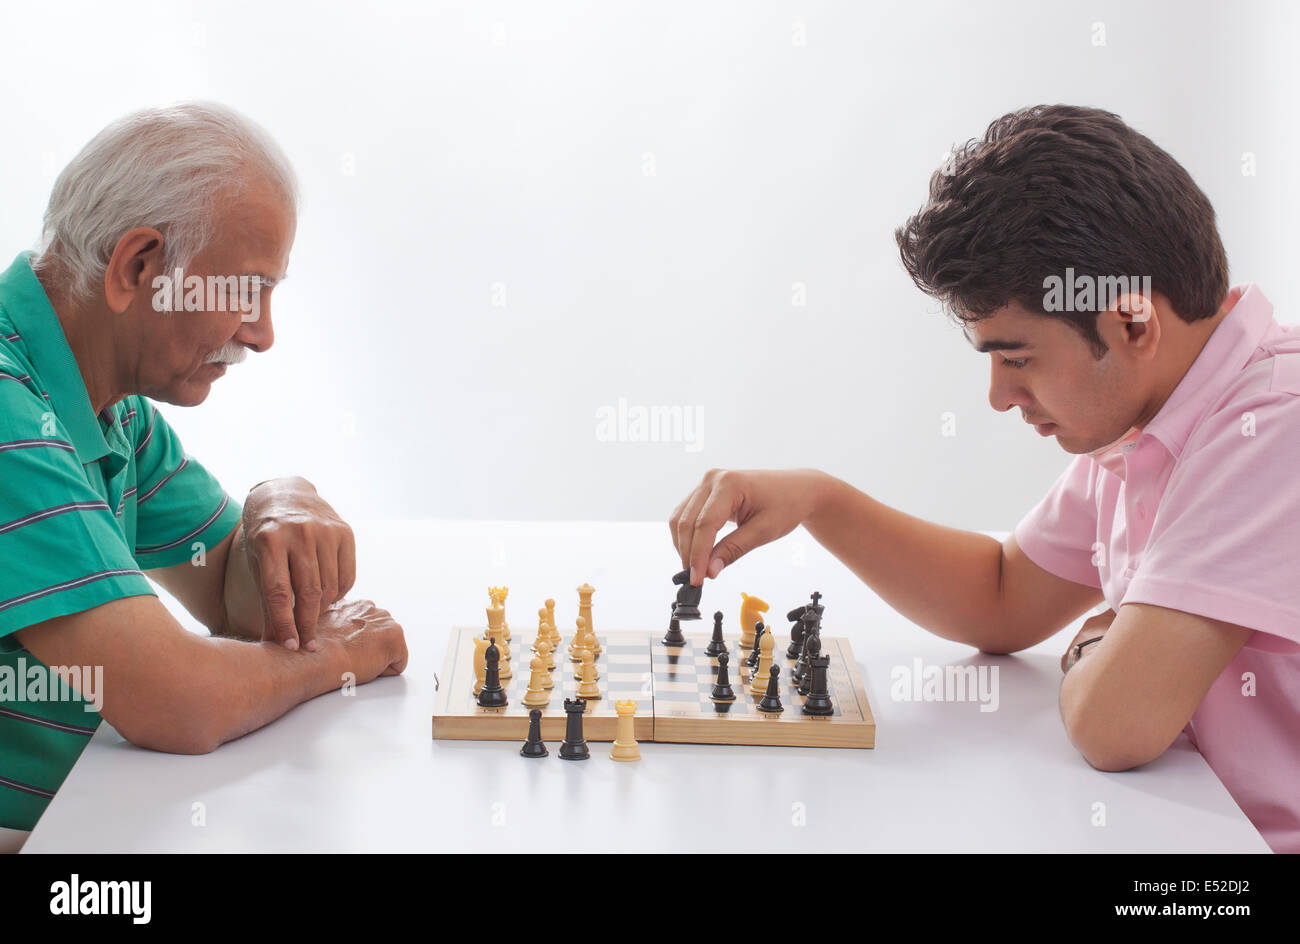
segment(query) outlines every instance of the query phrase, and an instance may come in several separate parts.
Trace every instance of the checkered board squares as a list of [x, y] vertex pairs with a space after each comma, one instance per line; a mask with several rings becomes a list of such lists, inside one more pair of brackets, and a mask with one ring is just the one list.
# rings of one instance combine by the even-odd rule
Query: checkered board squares
[[[583, 732], [589, 741], [613, 741], [616, 731], [615, 700], [637, 700], [636, 737], [640, 741], [873, 748], [876, 725], [847, 639], [823, 636], [823, 655], [830, 655], [829, 689], [836, 710], [832, 716], [815, 717], [802, 714], [803, 698], [788, 680], [794, 663], [783, 656], [790, 638], [776, 636], [774, 648], [784, 711], [775, 715], [757, 711], [759, 696], [749, 694], [750, 673], [736, 639], [729, 639], [729, 676], [737, 697], [734, 703], [716, 704], [709, 698], [717, 670], [716, 660], [703, 653], [710, 637], [689, 635], [685, 647], [664, 647], [661, 633], [615, 632], [599, 635], [603, 651], [596, 661], [603, 698], [588, 702]], [[473, 693], [473, 640], [484, 627], [454, 627], [438, 687], [432, 735], [440, 739], [520, 740], [526, 738], [529, 708], [521, 703], [529, 680], [533, 633], [516, 633], [511, 642], [512, 678], [505, 682], [509, 704], [502, 709], [479, 708]], [[543, 739], [562, 740], [565, 726], [564, 699], [576, 697], [577, 685], [567, 654], [570, 629], [556, 658], [555, 687], [541, 717]]]
[[688, 636], [685, 647], [651, 646], [656, 740], [707, 743], [729, 743], [816, 746], [874, 747], [874, 722], [847, 639], [823, 637], [823, 655], [830, 655], [829, 686], [835, 712], [828, 716], [806, 716], [801, 710], [805, 699], [790, 680], [794, 662], [784, 656], [790, 637], [774, 636], [773, 663], [779, 667], [778, 684], [784, 711], [774, 715], [757, 709], [761, 696], [749, 693], [754, 671], [744, 664], [746, 654], [733, 640], [729, 641], [728, 678], [737, 696], [734, 702], [716, 703], [709, 697], [718, 671], [717, 660], [704, 653], [709, 636]]
[[[532, 646], [536, 631], [513, 631], [510, 662], [512, 677], [501, 682], [506, 689], [508, 704], [501, 708], [480, 708], [473, 691], [475, 680], [473, 669], [474, 639], [484, 633], [487, 627], [454, 627], [438, 684], [432, 737], [442, 739], [525, 740], [531, 708], [523, 703], [531, 673]], [[616, 735], [617, 717], [614, 705], [615, 700], [634, 700], [639, 703], [634, 726], [638, 740], [652, 740], [651, 691], [646, 647], [643, 634], [598, 634], [603, 651], [595, 660], [602, 697], [588, 701], [584, 721], [584, 735], [590, 741], [613, 741]], [[562, 705], [566, 698], [576, 698], [579, 681], [573, 677], [575, 663], [569, 660], [567, 648], [573, 636], [572, 629], [565, 634], [560, 651], [554, 654], [556, 669], [550, 673], [554, 683], [548, 703], [542, 707], [542, 739], [556, 741], [563, 739], [567, 719]]]

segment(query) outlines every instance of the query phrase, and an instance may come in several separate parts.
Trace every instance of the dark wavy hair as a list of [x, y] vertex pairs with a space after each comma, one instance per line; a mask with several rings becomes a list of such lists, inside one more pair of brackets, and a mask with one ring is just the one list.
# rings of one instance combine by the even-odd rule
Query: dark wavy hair
[[1096, 329], [1096, 312], [1046, 311], [1044, 279], [1072, 267], [1077, 276], [1150, 276], [1152, 290], [1167, 296], [1176, 314], [1188, 323], [1215, 315], [1228, 290], [1228, 265], [1211, 204], [1184, 168], [1167, 153], [1109, 111], [1065, 105], [1038, 105], [1015, 111], [992, 122], [982, 140], [973, 139], [955, 150], [947, 163], [931, 176], [928, 202], [895, 233], [903, 265], [920, 290], [940, 301], [951, 316], [962, 324], [986, 318], [1013, 301], [1032, 312], [1066, 320], [1078, 330], [1099, 358], [1107, 351]]

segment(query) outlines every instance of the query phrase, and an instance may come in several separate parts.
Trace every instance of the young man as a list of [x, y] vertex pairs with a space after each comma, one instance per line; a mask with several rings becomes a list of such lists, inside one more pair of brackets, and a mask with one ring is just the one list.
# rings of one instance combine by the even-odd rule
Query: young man
[[[200, 404], [229, 365], [271, 346], [270, 289], [285, 274], [296, 223], [296, 183], [280, 149], [248, 119], [216, 105], [187, 105], [132, 114], [101, 131], [57, 178], [46, 215], [44, 249], [37, 257], [22, 253], [0, 276], [0, 587], [0, 852], [19, 846], [104, 718], [136, 745], [176, 753], [205, 752], [276, 719], [301, 701], [341, 687], [348, 672], [360, 683], [403, 671], [407, 653], [401, 627], [370, 601], [340, 602], [355, 580], [355, 547], [351, 531], [304, 478], [275, 479], [253, 487], [241, 508], [197, 461], [188, 456], [152, 400], [187, 406]], [[213, 635], [188, 633], [158, 600], [144, 572], [168, 589]]]
[[[1159, 757], [1183, 729], [1275, 851], [1300, 852], [1300, 542], [1300, 331], [1277, 325], [1266, 297], [1252, 283], [1229, 288], [1226, 258], [1208, 200], [1174, 158], [1110, 113], [1086, 108], [1042, 105], [1005, 115], [931, 178], [929, 202], [896, 233], [904, 265], [916, 284], [959, 320], [976, 351], [991, 354], [990, 404], [999, 412], [1019, 408], [1024, 420], [1076, 458], [1005, 542], [917, 520], [817, 471], [711, 471], [674, 512], [669, 527], [694, 584], [801, 524], [900, 613], [930, 632], [989, 652], [1010, 653], [1039, 643], [1103, 600], [1111, 611], [1086, 621], [1064, 656], [1060, 706], [1067, 735], [1089, 763], [1103, 771], [1124, 771]], [[718, 541], [718, 530], [730, 519], [739, 527]]]

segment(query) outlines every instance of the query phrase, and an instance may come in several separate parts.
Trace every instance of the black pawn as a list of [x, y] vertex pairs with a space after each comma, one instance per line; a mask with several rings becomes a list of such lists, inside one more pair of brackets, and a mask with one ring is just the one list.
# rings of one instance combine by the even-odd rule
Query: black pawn
[[768, 713], [778, 713], [783, 711], [783, 706], [780, 698], [778, 681], [779, 667], [773, 663], [770, 668], [770, 675], [766, 691], [758, 705], [758, 710]]
[[800, 660], [802, 671], [798, 676], [797, 687], [799, 694], [806, 696], [811, 692], [812, 680], [811, 660], [819, 656], [821, 647], [820, 636], [811, 633], [805, 641], [803, 653]]
[[718, 672], [711, 693], [711, 699], [716, 702], [735, 702], [736, 696], [729, 680], [728, 668], [729, 656], [725, 651], [718, 656]]
[[520, 750], [520, 754], [525, 757], [534, 758], [546, 757], [549, 753], [542, 739], [540, 726], [542, 714], [541, 709], [531, 709], [529, 716], [529, 728], [526, 740]]
[[830, 656], [815, 656], [810, 661], [810, 672], [811, 682], [810, 691], [805, 700], [802, 710], [805, 714], [817, 716], [830, 715], [834, 713], [833, 704], [828, 692], [828, 672], [830, 660]]
[[752, 669], [757, 667], [760, 656], [760, 644], [762, 636], [765, 632], [765, 628], [762, 622], [755, 623], [755, 632], [753, 646], [749, 655], [745, 660], [745, 665]]
[[727, 647], [724, 640], [722, 626], [723, 614], [720, 610], [714, 613], [714, 621], [713, 634], [711, 640], [705, 649], [705, 653], [710, 656], [719, 656], [727, 652]]
[[490, 708], [503, 707], [507, 705], [508, 701], [504, 687], [500, 684], [499, 671], [500, 651], [496, 645], [494, 636], [485, 654], [486, 667], [485, 682], [477, 697], [477, 705]]
[[567, 716], [566, 733], [559, 750], [559, 758], [567, 760], [585, 760], [590, 758], [590, 752], [583, 733], [583, 717], [586, 707], [586, 702], [583, 698], [571, 699], [565, 698], [564, 709]]
[[[686, 639], [681, 631], [679, 621], [676, 615], [672, 615], [668, 630], [662, 641], [665, 646], [681, 647], [686, 645]], [[670, 604], [671, 611], [675, 614], [676, 604]]]

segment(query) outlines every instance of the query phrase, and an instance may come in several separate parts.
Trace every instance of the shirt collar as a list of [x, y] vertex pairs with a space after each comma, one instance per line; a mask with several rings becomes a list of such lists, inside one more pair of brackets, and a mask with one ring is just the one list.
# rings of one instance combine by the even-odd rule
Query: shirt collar
[[1230, 384], [1245, 368], [1273, 322], [1273, 306], [1253, 283], [1245, 283], [1231, 288], [1227, 301], [1232, 306], [1214, 331], [1183, 378], [1144, 431], [1161, 442], [1175, 459], [1179, 456], [1196, 423], [1213, 401], [1220, 397]]
[[[0, 277], [0, 301], [27, 350], [29, 358], [48, 395], [55, 414], [68, 432], [81, 464], [87, 465], [109, 455], [120, 455], [109, 443], [90, 402], [80, 370], [69, 346], [61, 324], [30, 264], [31, 253], [21, 253]], [[104, 411], [109, 423], [109, 436], [120, 446], [125, 446], [125, 441], [116, 421], [116, 411], [110, 408]]]
[[1177, 460], [1195, 424], [1212, 401], [1219, 396], [1245, 367], [1273, 322], [1273, 306], [1253, 283], [1244, 283], [1230, 289], [1227, 301], [1231, 306], [1173, 392], [1145, 428], [1133, 427], [1116, 441], [1091, 453], [1091, 457], [1106, 470], [1122, 479], [1126, 478], [1127, 455], [1147, 436], [1159, 441]]

